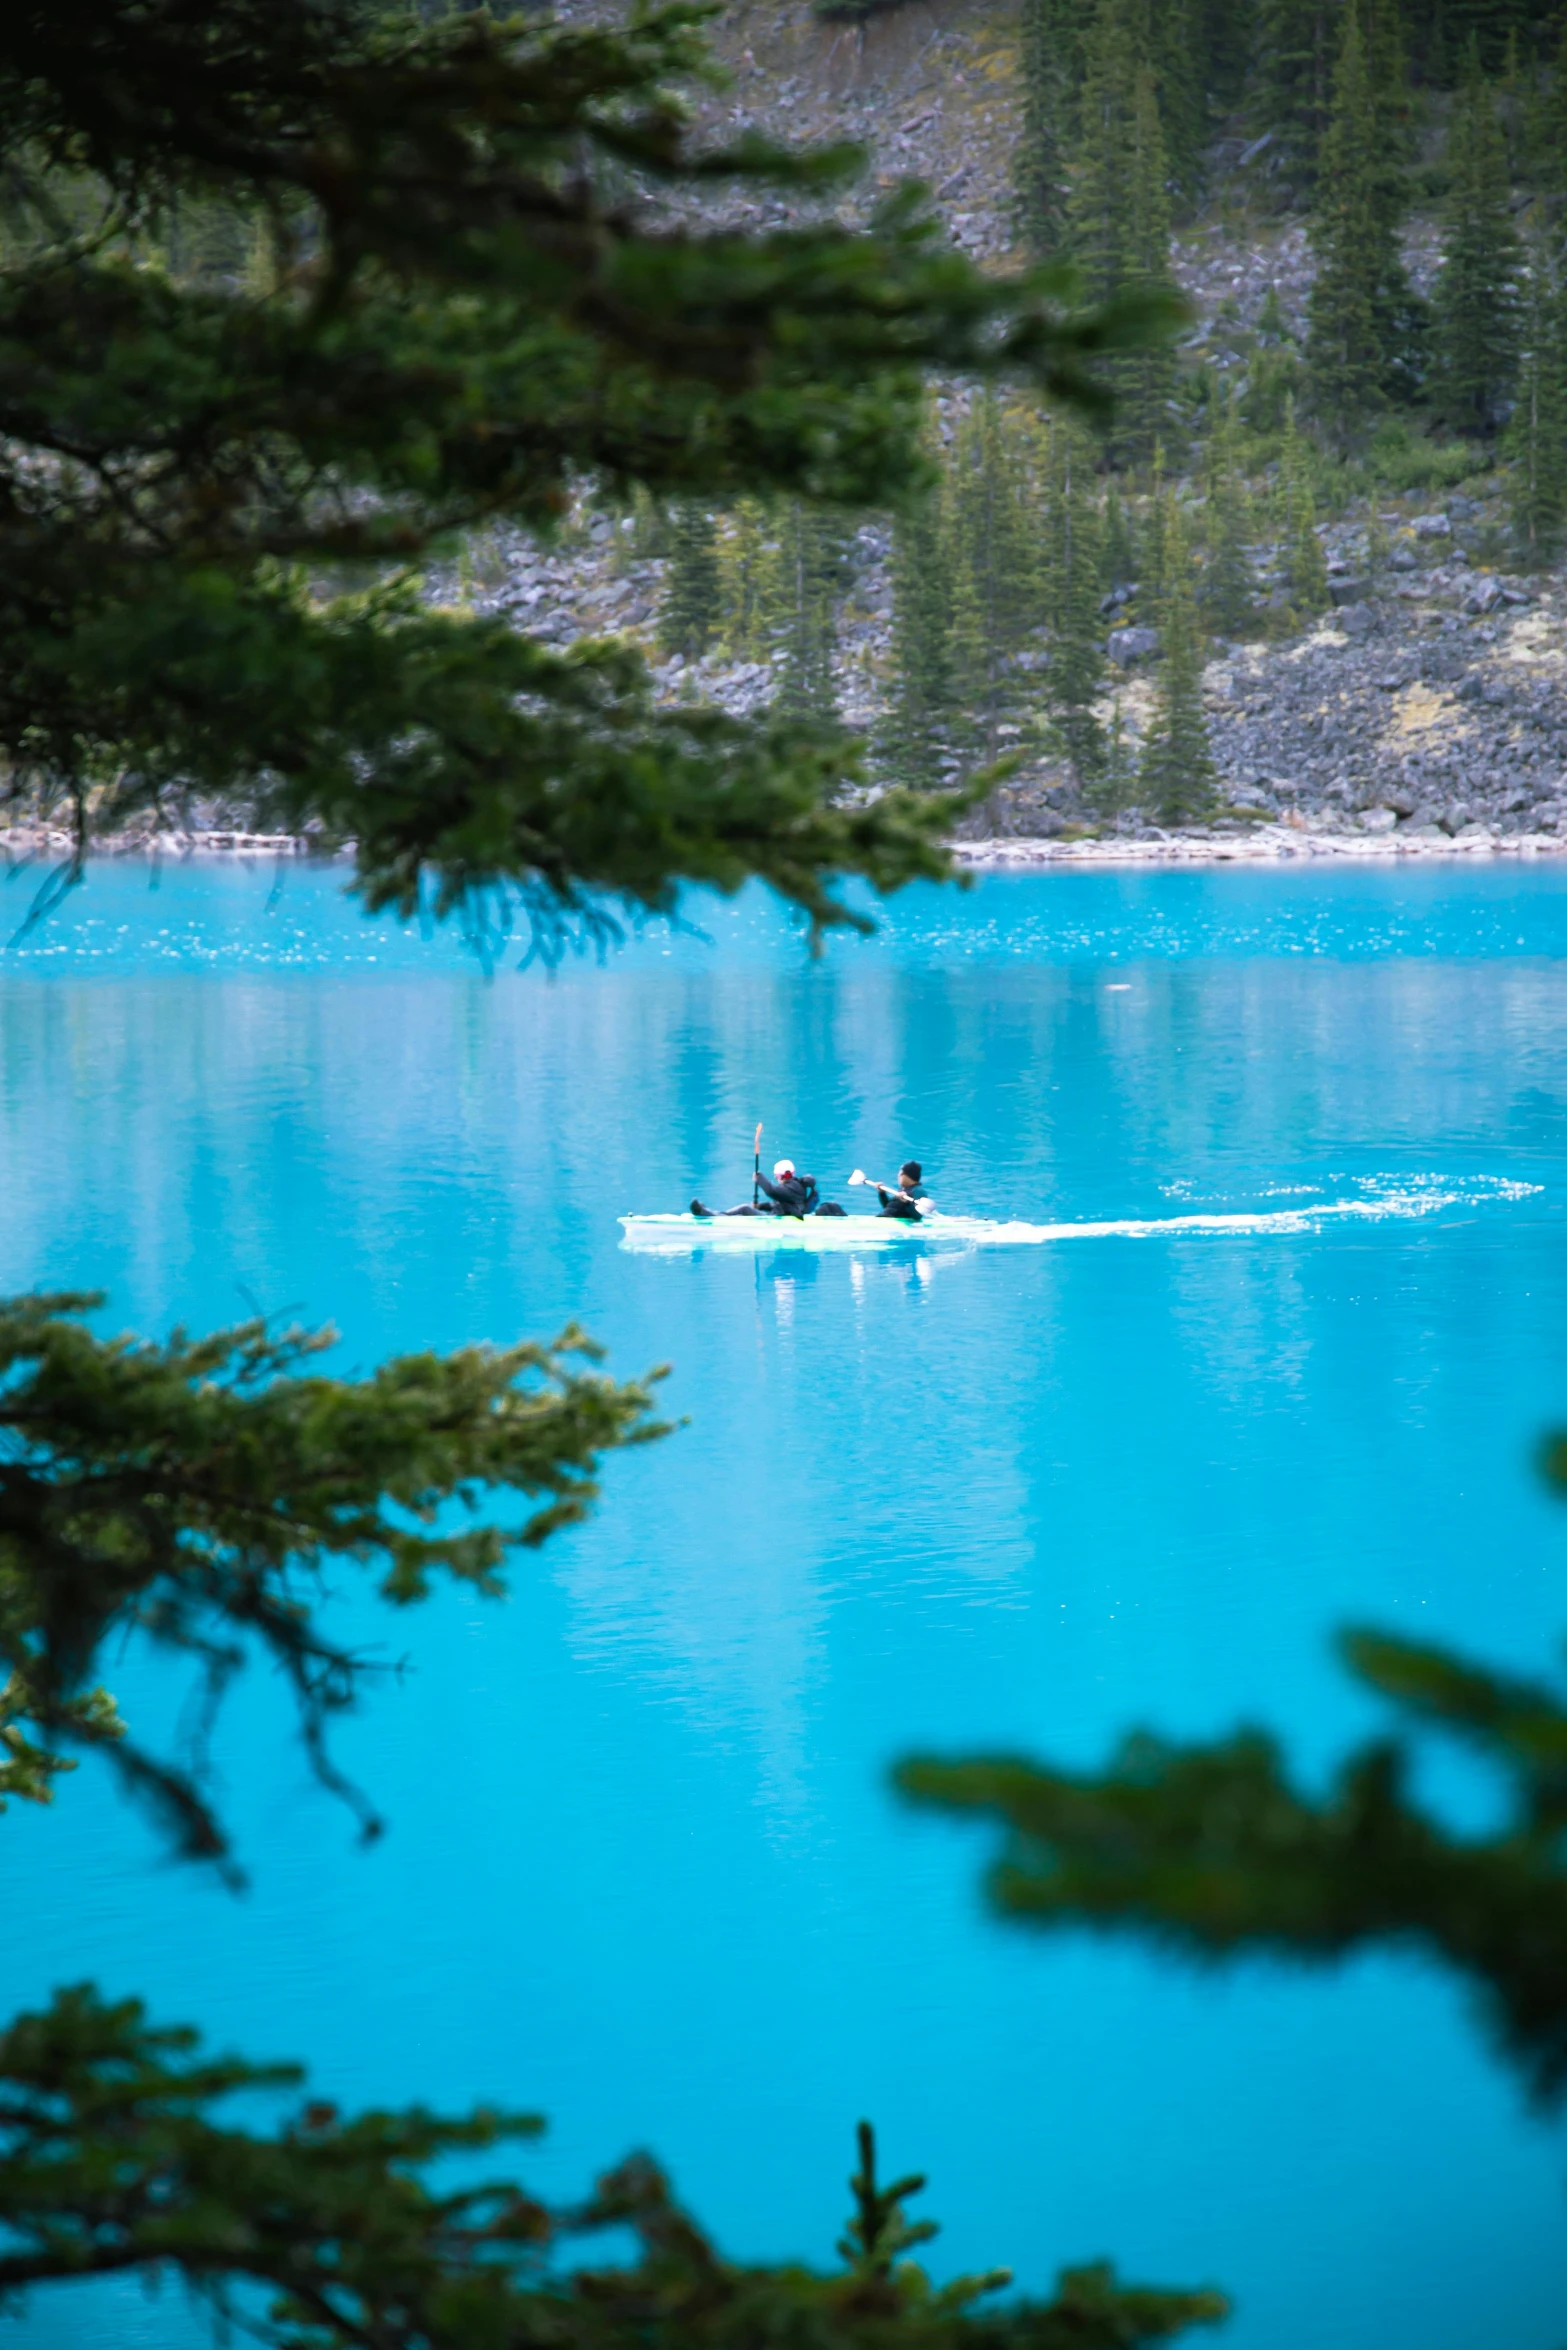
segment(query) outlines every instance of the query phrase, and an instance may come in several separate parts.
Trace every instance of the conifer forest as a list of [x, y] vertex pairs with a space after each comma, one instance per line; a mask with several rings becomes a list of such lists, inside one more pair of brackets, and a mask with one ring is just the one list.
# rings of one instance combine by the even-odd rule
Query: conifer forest
[[[1069, 271], [1087, 299], [1142, 295], [1186, 304], [1172, 336], [1140, 352], [1102, 355], [1091, 372], [1115, 404], [1109, 419], [1064, 421], [1003, 390], [932, 389], [923, 434], [936, 486], [870, 528], [814, 589], [815, 706], [864, 727], [876, 776], [924, 788], [957, 784], [1006, 760], [1008, 779], [969, 828], [1074, 837], [1140, 828], [1370, 820], [1407, 836], [1556, 829], [1555, 753], [1565, 713], [1485, 650], [1508, 620], [1543, 620], [1567, 522], [1567, 356], [1562, 263], [1567, 19], [1545, 7], [1414, 8], [1393, 3], [1166, 5], [1160, 0], [1024, 0], [1019, 16], [969, 26], [964, 111], [929, 163], [974, 251]], [[673, 539], [661, 593], [665, 649], [802, 685], [803, 572], [788, 563], [783, 515], [715, 516], [717, 567]], [[823, 123], [905, 154], [956, 111], [951, 99], [896, 128], [881, 121], [876, 49], [897, 60], [897, 11], [824, 9], [839, 35], [836, 99], [815, 92]], [[1468, 725], [1458, 753], [1407, 689], [1433, 686]], [[967, 21], [920, 16], [919, 42], [956, 59]], [[1269, 655], [1303, 643], [1313, 694]]]

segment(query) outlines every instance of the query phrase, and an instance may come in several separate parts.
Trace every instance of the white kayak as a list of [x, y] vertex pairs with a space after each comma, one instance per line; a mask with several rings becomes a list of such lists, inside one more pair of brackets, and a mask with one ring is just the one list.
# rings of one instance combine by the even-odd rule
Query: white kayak
[[704, 1245], [743, 1253], [783, 1248], [817, 1251], [904, 1248], [937, 1242], [969, 1246], [1010, 1229], [991, 1220], [926, 1214], [918, 1221], [852, 1212], [841, 1217], [725, 1216], [698, 1218], [688, 1214], [621, 1215], [624, 1247], [642, 1252], [683, 1253]]
[[1453, 1184], [1408, 1182], [1350, 1198], [1255, 1212], [1187, 1214], [1162, 1218], [1042, 1223], [944, 1215], [928, 1210], [917, 1222], [864, 1214], [799, 1219], [766, 1215], [698, 1218], [688, 1214], [621, 1215], [622, 1247], [641, 1253], [681, 1255], [702, 1249], [741, 1254], [797, 1250], [826, 1253], [872, 1250], [887, 1253], [969, 1248], [1034, 1246], [1075, 1240], [1305, 1232], [1328, 1223], [1418, 1219], [1452, 1207], [1527, 1196], [1538, 1186], [1482, 1176]]

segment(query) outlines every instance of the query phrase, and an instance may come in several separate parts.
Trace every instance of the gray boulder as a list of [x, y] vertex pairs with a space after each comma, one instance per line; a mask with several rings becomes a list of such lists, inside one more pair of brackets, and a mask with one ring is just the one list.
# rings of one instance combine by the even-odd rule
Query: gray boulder
[[1133, 626], [1116, 631], [1109, 638], [1106, 649], [1109, 658], [1119, 664], [1125, 665], [1157, 653], [1160, 643], [1160, 632], [1152, 627]]

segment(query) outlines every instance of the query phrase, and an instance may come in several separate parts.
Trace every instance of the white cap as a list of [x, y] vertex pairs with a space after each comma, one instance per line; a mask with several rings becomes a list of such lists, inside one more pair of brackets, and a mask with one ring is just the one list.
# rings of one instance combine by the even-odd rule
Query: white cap
[[773, 1170], [773, 1175], [775, 1179], [789, 1178], [795, 1176], [795, 1167], [792, 1160], [785, 1158], [775, 1163]]

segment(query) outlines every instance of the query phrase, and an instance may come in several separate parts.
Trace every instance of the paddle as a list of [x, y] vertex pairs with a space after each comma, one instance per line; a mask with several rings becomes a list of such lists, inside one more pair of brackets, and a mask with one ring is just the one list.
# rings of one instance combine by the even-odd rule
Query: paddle
[[[892, 1195], [897, 1195], [900, 1187], [895, 1184], [881, 1184], [857, 1168], [851, 1174], [848, 1180], [850, 1186], [869, 1186]], [[912, 1203], [918, 1215], [923, 1216], [926, 1211], [923, 1203], [917, 1200]]]
[[760, 1143], [764, 1125], [760, 1122], [756, 1125], [754, 1142], [753, 1207], [759, 1204]]

